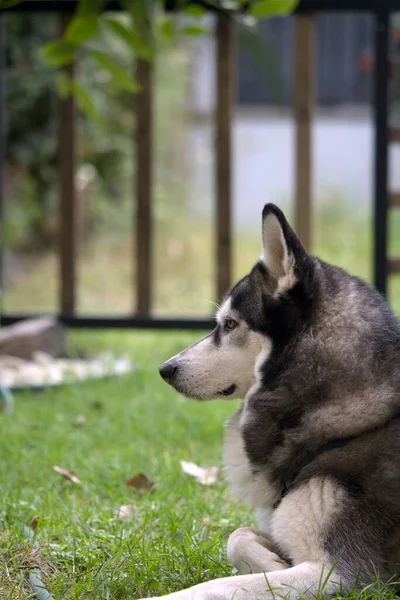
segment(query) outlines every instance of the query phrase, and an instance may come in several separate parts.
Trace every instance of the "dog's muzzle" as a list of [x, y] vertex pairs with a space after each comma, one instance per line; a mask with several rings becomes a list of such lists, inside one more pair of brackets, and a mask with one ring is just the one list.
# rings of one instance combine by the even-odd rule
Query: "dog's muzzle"
[[160, 374], [163, 379], [168, 383], [170, 383], [170, 381], [176, 373], [178, 369], [178, 365], [177, 362], [173, 361], [167, 361], [160, 366], [159, 371]]

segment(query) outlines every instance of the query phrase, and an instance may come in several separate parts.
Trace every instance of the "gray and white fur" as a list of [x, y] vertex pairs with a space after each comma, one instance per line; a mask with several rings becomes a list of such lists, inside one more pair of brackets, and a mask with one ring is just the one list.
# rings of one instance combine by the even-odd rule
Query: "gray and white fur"
[[267, 203], [262, 214], [263, 255], [250, 273], [231, 290], [217, 314], [217, 326], [213, 332], [162, 365], [159, 372], [179, 393], [202, 400], [217, 398], [244, 398], [241, 408], [227, 422], [224, 461], [232, 491], [258, 511], [258, 531], [245, 527], [232, 533], [228, 541], [228, 557], [241, 575], [210, 581], [163, 597], [172, 600], [228, 600], [315, 597], [321, 590], [327, 595], [369, 584], [378, 574], [382, 580], [398, 576], [400, 567], [400, 323], [381, 296], [364, 282], [308, 254], [277, 207]]

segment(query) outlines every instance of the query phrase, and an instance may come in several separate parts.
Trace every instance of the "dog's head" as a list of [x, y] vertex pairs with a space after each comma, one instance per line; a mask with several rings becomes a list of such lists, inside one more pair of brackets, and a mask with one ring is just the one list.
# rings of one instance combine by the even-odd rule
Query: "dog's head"
[[313, 274], [314, 261], [306, 252], [278, 207], [267, 203], [262, 212], [262, 232], [263, 254], [250, 273], [235, 285], [222, 304], [216, 315], [217, 325], [213, 332], [166, 362], [160, 368], [160, 375], [179, 392], [189, 397], [205, 400], [215, 398], [243, 398], [258, 378], [261, 365], [276, 358], [297, 332], [301, 331], [309, 317], [315, 287]]

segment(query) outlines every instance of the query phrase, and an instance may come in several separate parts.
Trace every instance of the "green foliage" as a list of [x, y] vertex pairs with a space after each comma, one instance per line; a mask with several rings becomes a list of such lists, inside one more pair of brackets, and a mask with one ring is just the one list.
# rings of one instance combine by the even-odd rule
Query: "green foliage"
[[[76, 97], [78, 105], [90, 119], [83, 117], [77, 125], [78, 132], [84, 136], [84, 142], [80, 143], [79, 158], [83, 163], [88, 163], [96, 168], [98, 182], [104, 195], [111, 194], [118, 199], [122, 192], [121, 185], [125, 182], [120, 174], [121, 165], [126, 165], [122, 155], [126, 149], [126, 126], [123, 132], [115, 122], [115, 114], [121, 119], [120, 94], [108, 95], [108, 101], [104, 96], [104, 91], [92, 80], [98, 75], [90, 57], [81, 57], [79, 77], [73, 81], [62, 71], [57, 72], [42, 62], [39, 49], [57, 33], [57, 19], [48, 14], [45, 19], [34, 15], [6, 15], [6, 56], [7, 74], [6, 97], [7, 120], [6, 189], [6, 224], [5, 237], [7, 246], [16, 249], [39, 249], [56, 242], [56, 223], [58, 204], [58, 91], [63, 98], [73, 93]], [[110, 48], [107, 44], [102, 41], [104, 48]], [[116, 53], [111, 48], [110, 55]]]
[[150, 59], [150, 52], [146, 45], [142, 43], [139, 36], [121, 21], [121, 19], [111, 17], [107, 15], [103, 22], [104, 27], [109, 29], [111, 33], [118, 37], [122, 41], [126, 44], [127, 47], [137, 58]]
[[107, 72], [114, 86], [124, 91], [133, 92], [137, 92], [139, 88], [135, 81], [129, 75], [117, 62], [110, 57], [108, 53], [92, 49], [89, 53], [90, 57], [102, 68]]
[[[77, 127], [77, 165], [84, 165], [95, 172], [95, 179], [89, 190], [90, 198], [83, 198], [85, 240], [103, 221], [114, 222], [121, 211], [121, 204], [129, 199], [129, 213], [123, 222], [133, 223], [132, 195], [134, 138], [134, 100], [132, 91], [120, 91], [120, 86], [115, 86], [115, 77], [125, 77], [135, 69], [132, 53], [124, 39], [110, 34], [109, 21], [113, 21], [128, 31], [129, 16], [125, 14], [104, 16], [97, 39], [91, 41], [90, 51], [81, 54], [75, 70], [76, 76], [72, 81], [64, 69], [57, 70], [42, 63], [40, 48], [58, 32], [58, 19], [48, 15], [45, 19], [37, 15], [29, 16], [19, 14], [6, 16], [7, 58], [7, 113], [6, 232], [6, 245], [14, 250], [38, 250], [57, 243], [58, 181], [58, 93], [63, 99], [73, 93], [79, 108]], [[154, 63], [155, 111], [154, 135], [156, 142], [155, 168], [158, 180], [162, 181], [162, 194], [173, 185], [176, 197], [183, 198], [182, 185], [170, 163], [179, 159], [171, 149], [182, 143], [182, 123], [187, 93], [189, 57], [188, 49], [174, 44], [162, 37], [157, 42], [157, 56]], [[117, 66], [117, 75], [112, 76], [98, 65], [98, 58], [113, 61]], [[16, 185], [8, 185], [9, 171], [16, 174]], [[128, 77], [126, 87], [131, 90], [131, 83]]]
[[43, 47], [42, 51], [42, 55], [44, 60], [48, 65], [53, 66], [64, 66], [69, 64], [75, 59], [76, 49], [75, 45], [67, 41], [61, 39], [49, 42]]
[[289, 14], [293, 11], [298, 3], [298, 0], [261, 0], [255, 3], [251, 6], [249, 11], [252, 16], [259, 18], [265, 18], [273, 16], [280, 16], [284, 15]]
[[[66, 28], [62, 38], [56, 38], [58, 31], [58, 20], [55, 16], [44, 19], [21, 14], [6, 16], [7, 104], [7, 164], [18, 173], [17, 191], [13, 190], [14, 200], [8, 204], [6, 238], [8, 244], [27, 247], [54, 242], [56, 233], [55, 222], [58, 198], [58, 184], [57, 93], [63, 98], [74, 95], [83, 117], [80, 124], [83, 135], [81, 159], [96, 167], [104, 195], [120, 195], [124, 192], [120, 166], [127, 163], [121, 158], [127, 147], [132, 114], [132, 95], [140, 91], [134, 76], [134, 57], [155, 61], [167, 50], [173, 52], [177, 41], [185, 38], [189, 39], [208, 33], [203, 8], [183, 1], [178, 15], [167, 15], [161, 10], [162, 4], [145, 0], [123, 0], [124, 14], [101, 13], [106, 0], [80, 0], [76, 13]], [[221, 9], [234, 15], [239, 21], [239, 35], [248, 42], [249, 51], [257, 58], [261, 54], [269, 57], [268, 49], [257, 43], [253, 30], [243, 33], [244, 26], [240, 16], [243, 4], [240, 0], [236, 0], [229, 9]], [[261, 15], [282, 14], [294, 9], [295, 0], [262, 0], [252, 6], [251, 13]], [[163, 140], [170, 139], [170, 125], [158, 119], [157, 130]], [[71, 81], [64, 68], [76, 60], [79, 70], [78, 77]], [[3, 0], [2, 7], [10, 6], [18, 0]], [[174, 85], [167, 72], [164, 86]]]
[[[123, 42], [133, 56], [149, 60], [153, 59], [158, 39], [163, 38], [173, 42], [182, 36], [192, 37], [206, 34], [209, 30], [203, 26], [204, 10], [186, 1], [179, 4], [180, 13], [184, 18], [161, 17], [163, 4], [144, 0], [123, 0], [122, 4], [128, 16], [128, 20], [123, 23], [118, 19], [101, 14], [103, 3], [99, 0], [80, 0], [78, 9], [62, 38], [48, 43], [43, 50], [43, 57], [50, 65], [61, 67], [73, 61], [80, 51], [89, 53], [108, 76], [116, 89], [134, 92], [139, 90], [132, 73], [122, 72], [117, 62], [97, 49], [94, 54], [90, 44], [98, 37], [100, 31], [105, 27], [109, 33]], [[261, 0], [250, 5], [249, 12], [253, 17], [262, 18], [287, 14], [293, 11], [299, 0]], [[243, 0], [234, 0], [230, 9], [219, 9], [234, 16], [241, 22], [243, 7]], [[187, 22], [187, 18], [193, 19], [193, 23]], [[85, 110], [87, 102], [82, 106]]]
[[6, 239], [8, 243], [29, 242], [31, 231], [36, 230], [39, 237], [45, 237], [43, 216], [47, 209], [54, 203], [55, 199], [51, 191], [56, 184], [57, 143], [56, 138], [56, 116], [57, 96], [53, 83], [53, 71], [42, 63], [38, 55], [38, 48], [55, 34], [55, 21], [53, 17], [33, 20], [31, 16], [21, 15], [6, 16], [6, 64], [7, 70], [6, 103], [7, 114], [6, 127], [6, 201], [16, 187], [19, 200], [14, 199], [7, 204], [7, 220]]
[[65, 42], [73, 46], [79, 45], [98, 34], [99, 25], [96, 16], [91, 14], [87, 15], [76, 14], [78, 15], [71, 21], [66, 30], [64, 36]]

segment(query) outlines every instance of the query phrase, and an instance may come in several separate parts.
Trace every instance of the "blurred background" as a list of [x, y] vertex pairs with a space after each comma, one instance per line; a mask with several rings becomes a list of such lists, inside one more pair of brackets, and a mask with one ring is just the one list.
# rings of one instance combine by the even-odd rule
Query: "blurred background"
[[[208, 15], [203, 24], [209, 34], [168, 40], [159, 38], [155, 60], [154, 121], [154, 181], [152, 213], [154, 220], [152, 269], [153, 287], [152, 309], [156, 315], [208, 316], [213, 312], [215, 265], [214, 219], [215, 213], [215, 138], [214, 116], [216, 97], [214, 17]], [[4, 312], [21, 313], [57, 312], [59, 292], [58, 285], [58, 99], [55, 84], [56, 73], [40, 59], [40, 48], [57, 34], [59, 22], [55, 15], [9, 14], [4, 17], [6, 41], [6, 94], [7, 136], [5, 190]], [[315, 94], [312, 121], [312, 194], [313, 222], [311, 251], [320, 257], [372, 282], [373, 118], [372, 113], [373, 41], [373, 18], [365, 13], [319, 13], [315, 18]], [[235, 97], [232, 139], [232, 182], [233, 280], [245, 274], [260, 254], [260, 213], [265, 202], [274, 202], [284, 209], [293, 223], [295, 190], [294, 49], [294, 16], [236, 26]], [[100, 125], [79, 113], [76, 183], [78, 252], [76, 313], [88, 315], [117, 315], [133, 313], [136, 278], [134, 258], [136, 214], [133, 94], [117, 91], [84, 55], [77, 65], [77, 79], [89, 89], [102, 120]], [[132, 55], [122, 43], [104, 33], [99, 43], [128, 70], [132, 69]], [[390, 188], [400, 190], [400, 149], [394, 144], [390, 151]], [[390, 214], [390, 254], [400, 253], [398, 213]], [[397, 275], [390, 277], [389, 298], [396, 310], [400, 312], [400, 281]], [[400, 84], [393, 79], [391, 117], [396, 122]], [[400, 35], [400, 21], [393, 19], [391, 44], [396, 55]]]
[[[267, 201], [280, 205], [310, 252], [375, 284], [374, 261], [379, 254], [380, 292], [384, 289], [388, 269], [388, 301], [400, 315], [400, 20], [388, 10], [400, 9], [399, 0], [321, 0], [321, 11], [309, 12], [320, 0], [302, 0], [295, 15], [258, 21], [226, 14], [228, 3], [211, 0], [217, 14], [154, 12], [143, 37], [154, 24], [154, 61], [147, 63], [136, 13], [96, 15], [101, 1], [4, 0], [0, 5], [0, 142], [4, 120], [6, 145], [0, 143], [0, 189], [0, 239], [5, 250], [0, 253], [0, 451], [0, 600], [25, 600], [51, 592], [54, 598], [105, 599], [145, 598], [232, 573], [226, 559], [226, 541], [233, 530], [254, 522], [254, 513], [232, 497], [221, 470], [217, 481], [205, 486], [187, 470], [219, 473], [223, 424], [239, 403], [225, 400], [198, 404], [180, 396], [158, 376], [159, 365], [201, 337], [193, 328], [210, 328], [215, 305], [229, 286], [252, 267], [261, 254], [261, 211]], [[50, 313], [83, 330], [68, 331], [55, 317], [6, 327], [15, 317]], [[257, 1], [249, 9], [261, 7], [294, 9], [295, 0]], [[367, 598], [393, 598], [393, 591], [379, 585]], [[120, 0], [124, 8], [155, 7], [145, 0]], [[28, 585], [28, 573], [43, 577], [37, 590]], [[389, 182], [386, 186], [386, 150], [389, 158]], [[82, 5], [96, 12], [78, 15]], [[48, 13], [49, 4], [64, 15]], [[178, 331], [149, 331], [154, 326]], [[241, 14], [242, 0], [232, 3]], [[43, 12], [26, 12], [34, 5]], [[387, 216], [388, 248], [384, 237]], [[100, 324], [111, 329], [93, 331]]]

